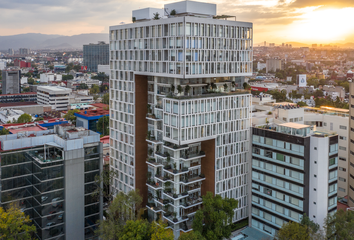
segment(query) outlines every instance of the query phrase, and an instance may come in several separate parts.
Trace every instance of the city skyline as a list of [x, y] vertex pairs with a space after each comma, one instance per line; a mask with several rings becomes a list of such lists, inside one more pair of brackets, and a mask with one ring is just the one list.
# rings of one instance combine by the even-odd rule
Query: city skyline
[[[236, 15], [238, 21], [254, 22], [254, 41], [255, 45], [264, 41], [277, 43], [293, 41], [309, 44], [314, 43], [321, 44], [354, 42], [354, 34], [350, 34], [354, 29], [354, 23], [349, 19], [354, 12], [354, 2], [350, 0], [342, 0], [334, 2], [329, 0], [239, 0], [235, 1], [227, 0], [210, 0], [206, 2], [218, 4], [217, 14], [223, 14]], [[84, 33], [108, 33], [108, 27], [112, 22], [116, 25], [131, 23], [131, 9], [151, 7], [161, 8], [164, 3], [169, 3], [174, 1], [161, 1], [149, 2], [138, 0], [129, 1], [121, 3], [111, 0], [105, 0], [97, 4], [90, 0], [80, 2], [64, 0], [59, 2], [37, 0], [29, 2], [22, 0], [10, 1], [0, 0], [0, 8], [3, 14], [0, 18], [1, 25], [0, 30], [2, 36], [29, 33], [72, 35]]]

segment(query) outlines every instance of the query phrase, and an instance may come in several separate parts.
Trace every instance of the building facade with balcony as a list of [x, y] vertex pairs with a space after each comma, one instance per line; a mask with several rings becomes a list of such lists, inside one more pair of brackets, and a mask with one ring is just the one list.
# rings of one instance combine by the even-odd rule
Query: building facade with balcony
[[[139, 189], [148, 207], [149, 220], [163, 219], [174, 232], [176, 239], [181, 232], [192, 231], [191, 225], [195, 212], [201, 207], [202, 197], [208, 191], [226, 197], [239, 199], [239, 206], [235, 212], [234, 222], [248, 217], [248, 154], [250, 143], [250, 119], [251, 97], [248, 91], [242, 91], [243, 77], [252, 75], [252, 23], [219, 20], [216, 16], [216, 5], [189, 1], [184, 1], [165, 5], [165, 9], [177, 11], [175, 16], [165, 15], [161, 9], [141, 9], [132, 12], [135, 23], [110, 27], [110, 124], [111, 168], [118, 172], [113, 188], [126, 193], [134, 189]], [[156, 12], [160, 13], [161, 19], [151, 20]]]
[[76, 239], [80, 240], [89, 239], [98, 239], [95, 233], [97, 226], [97, 220], [102, 220], [102, 198], [96, 198], [91, 195], [96, 189], [95, 176], [100, 174], [102, 170], [103, 149], [99, 134], [82, 128], [77, 128], [70, 124], [55, 125], [53, 129], [47, 130], [43, 127], [33, 124], [34, 126], [24, 126], [20, 128], [12, 129], [13, 134], [0, 136], [1, 147], [0, 152], [1, 162], [0, 169], [1, 175], [0, 206], [6, 209], [12, 204], [21, 209], [25, 214], [29, 216], [36, 228], [35, 239]]
[[59, 111], [68, 110], [69, 102], [69, 97], [72, 90], [67, 88], [56, 86], [38, 86], [37, 89], [37, 103], [40, 104], [51, 105], [53, 110]]
[[310, 125], [306, 125], [295, 123], [285, 123], [269, 127], [252, 129], [252, 183], [251, 226], [267, 234], [274, 236], [284, 223], [291, 222], [300, 222], [303, 215], [305, 214], [323, 229], [324, 221], [328, 214], [336, 213], [337, 207], [337, 185], [338, 155], [338, 135], [324, 131], [312, 131]]

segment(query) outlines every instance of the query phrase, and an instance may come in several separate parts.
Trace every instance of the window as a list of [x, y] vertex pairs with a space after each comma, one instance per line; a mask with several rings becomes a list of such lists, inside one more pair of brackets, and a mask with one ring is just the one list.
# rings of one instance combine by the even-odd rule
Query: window
[[339, 139], [342, 140], [347, 140], [347, 138], [343, 136], [339, 136]]
[[260, 137], [256, 135], [253, 135], [253, 141], [256, 142], [260, 142]]
[[282, 214], [284, 214], [284, 207], [277, 205], [276, 204], [275, 209], [276, 211]]
[[265, 144], [272, 146], [273, 146], [273, 139], [269, 138], [265, 138]]
[[264, 213], [264, 218], [269, 221], [272, 221], [272, 215], [268, 214], [269, 213]]
[[341, 177], [337, 178], [340, 180], [338, 181], [346, 182], [346, 179]]
[[294, 205], [299, 206], [299, 200], [298, 199], [293, 197], [289, 197], [290, 203]]
[[342, 171], [346, 172], [346, 168], [340, 167], [339, 166], [339, 170]]
[[268, 188], [264, 188], [264, 193], [268, 195], [272, 195], [272, 190]]
[[256, 203], [259, 203], [259, 197], [252, 195], [252, 201]]
[[343, 150], [346, 151], [346, 147], [340, 146], [339, 145], [339, 150]]
[[276, 192], [276, 198], [280, 199], [278, 200], [283, 200], [284, 202], [285, 198], [285, 195], [279, 192]]
[[338, 187], [338, 190], [342, 192], [346, 192], [346, 190], [344, 188]]
[[339, 128], [345, 130], [347, 129], [347, 127], [342, 125], [340, 125]]
[[253, 149], [253, 153], [258, 154], [260, 154], [260, 149], [258, 148], [253, 147], [252, 151]]
[[329, 159], [329, 166], [335, 165], [336, 163], [336, 158], [333, 158]]
[[297, 165], [300, 166], [300, 159], [299, 158], [291, 157], [291, 161], [290, 159], [291, 164]]
[[339, 157], [339, 160], [344, 161], [346, 161], [346, 158], [342, 157]]
[[272, 151], [266, 150], [265, 149], [265, 153], [264, 156], [270, 158], [272, 158]]
[[286, 161], [284, 159], [284, 155], [279, 153], [276, 153], [276, 159], [280, 161]]
[[259, 215], [259, 209], [252, 207], [252, 214]]
[[278, 174], [285, 174], [285, 168], [277, 166], [276, 171]]

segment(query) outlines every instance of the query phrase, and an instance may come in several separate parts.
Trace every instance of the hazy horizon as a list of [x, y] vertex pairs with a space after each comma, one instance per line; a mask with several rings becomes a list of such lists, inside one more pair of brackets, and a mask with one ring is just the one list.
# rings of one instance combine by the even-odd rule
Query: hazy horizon
[[[354, 42], [354, 22], [351, 18], [354, 13], [354, 0], [348, 0], [255, 0], [206, 0], [202, 2], [217, 3], [217, 14], [236, 15], [238, 21], [253, 22], [254, 28], [254, 42], [256, 46], [263, 42], [280, 44], [284, 42], [297, 42], [307, 44], [321, 44]], [[162, 8], [165, 3], [177, 2], [172, 0], [150, 2], [138, 0], [119, 2], [112, 0], [101, 0], [98, 4], [95, 0], [75, 1], [64, 0], [60, 1], [49, 0], [45, 1], [41, 0], [0, 0], [0, 9], [2, 13], [0, 17], [0, 30], [1, 36], [5, 36], [30, 33], [37, 33], [69, 36], [87, 33], [108, 33], [109, 26], [131, 22], [131, 12], [136, 9], [149, 7]]]

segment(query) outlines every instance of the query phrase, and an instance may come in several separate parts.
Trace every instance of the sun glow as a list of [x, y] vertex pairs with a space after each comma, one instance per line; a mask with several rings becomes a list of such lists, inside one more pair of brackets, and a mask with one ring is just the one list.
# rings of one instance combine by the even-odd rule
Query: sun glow
[[354, 23], [353, 19], [354, 13], [354, 8], [345, 8], [341, 9], [326, 9], [310, 10], [302, 15], [299, 20], [297, 20], [290, 25], [288, 32], [288, 37], [297, 41], [316, 41], [320, 43], [324, 43], [336, 41], [340, 41], [345, 40], [346, 36], [354, 32]]

